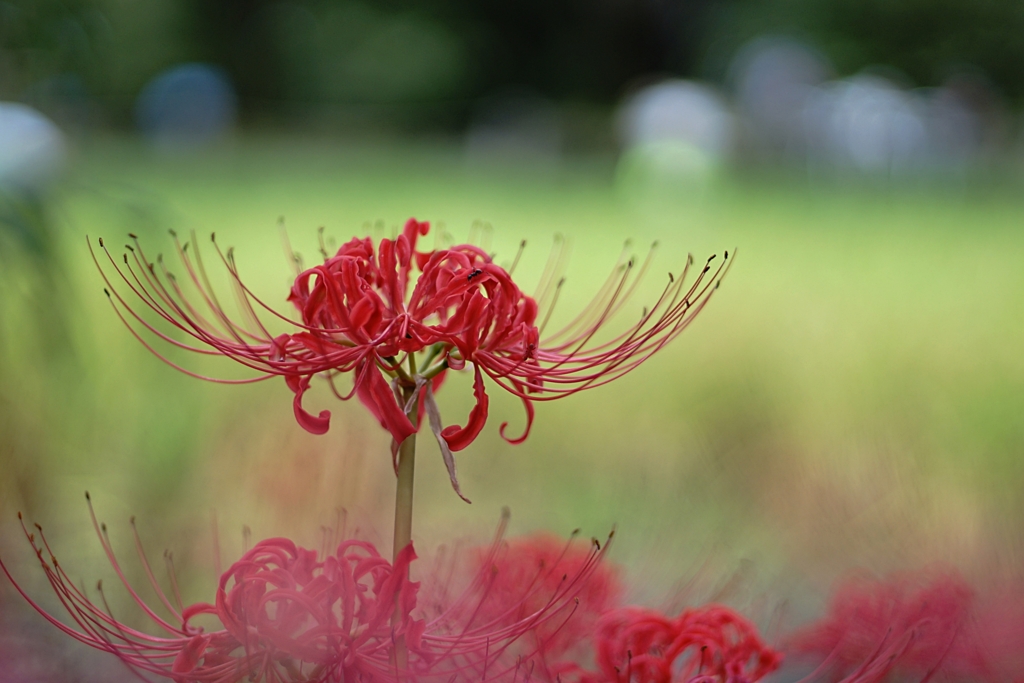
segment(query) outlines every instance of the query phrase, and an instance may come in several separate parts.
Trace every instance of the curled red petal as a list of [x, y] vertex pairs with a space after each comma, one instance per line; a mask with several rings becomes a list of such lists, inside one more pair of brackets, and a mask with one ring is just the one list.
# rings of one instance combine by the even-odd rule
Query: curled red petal
[[320, 435], [325, 434], [329, 429], [331, 412], [327, 410], [321, 411], [318, 416], [314, 416], [305, 410], [301, 404], [302, 397], [309, 386], [311, 376], [288, 375], [285, 379], [289, 387], [295, 394], [293, 401], [293, 408], [296, 420], [305, 430], [313, 434]]
[[463, 450], [478, 436], [486, 421], [488, 413], [488, 397], [485, 390], [483, 378], [479, 365], [475, 365], [474, 393], [477, 401], [469, 416], [466, 426], [462, 427], [455, 425], [450, 426], [441, 431], [441, 435], [452, 451]]
[[523, 434], [516, 438], [511, 438], [505, 435], [505, 431], [509, 423], [504, 421], [500, 426], [499, 433], [502, 438], [512, 445], [517, 445], [524, 442], [528, 437], [530, 433], [535, 414], [535, 410], [532, 402], [528, 397], [521, 397], [526, 413], [527, 419]]
[[181, 614], [183, 623], [187, 624], [191, 618], [199, 614], [211, 614], [216, 612], [215, 606], [208, 603], [195, 603], [185, 608]]

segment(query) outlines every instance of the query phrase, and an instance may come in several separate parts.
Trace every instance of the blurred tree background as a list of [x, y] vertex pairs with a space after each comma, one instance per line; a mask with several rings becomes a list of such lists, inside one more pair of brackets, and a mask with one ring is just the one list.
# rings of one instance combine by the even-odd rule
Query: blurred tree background
[[388, 0], [384, 2], [239, 0], [6, 0], [0, 3], [0, 99], [29, 101], [63, 122], [96, 121], [123, 127], [130, 122], [134, 98], [152, 75], [181, 62], [206, 62], [224, 69], [237, 89], [244, 121], [291, 120], [298, 116], [337, 114], [341, 107], [363, 106], [346, 115], [379, 120], [380, 115], [406, 127], [451, 130], [463, 127], [479, 99], [515, 88], [554, 100], [610, 106], [631, 86], [654, 75], [723, 78], [731, 55], [747, 40], [765, 33], [796, 35], [817, 46], [844, 75], [878, 63], [900, 71], [916, 86], [937, 85], [955, 69], [972, 68], [985, 74], [1000, 91], [1017, 102], [1024, 93], [1024, 6], [1011, 0], [629, 0], [500, 2], [496, 0]]
[[727, 56], [745, 41], [767, 32], [795, 34], [806, 38], [824, 52], [842, 74], [851, 74], [870, 66], [884, 65], [904, 73], [914, 86], [936, 86], [958, 69], [971, 68], [985, 73], [1002, 92], [1018, 103], [1024, 94], [1024, 75], [1018, 67], [1024, 59], [1024, 6], [1011, 0], [981, 0], [969, 2], [957, 0], [735, 0], [716, 5], [708, 37], [717, 43], [713, 54]]

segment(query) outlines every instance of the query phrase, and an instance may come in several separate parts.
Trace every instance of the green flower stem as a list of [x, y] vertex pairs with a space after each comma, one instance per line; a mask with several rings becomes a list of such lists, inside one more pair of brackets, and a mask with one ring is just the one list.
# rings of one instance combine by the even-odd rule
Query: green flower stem
[[[416, 434], [412, 433], [401, 445], [399, 451], [399, 461], [396, 492], [393, 562], [397, 561], [398, 553], [411, 542], [413, 498], [413, 486], [415, 466], [415, 450]], [[408, 663], [408, 653], [404, 636], [397, 636], [394, 645], [394, 658], [397, 671], [405, 671]], [[396, 629], [401, 622], [402, 615], [398, 602], [399, 596], [396, 595], [395, 611], [392, 618], [392, 626]], [[416, 423], [416, 410], [410, 418]]]
[[[411, 542], [415, 462], [416, 433], [414, 432], [399, 446], [394, 528], [393, 562], [396, 562], [399, 552]], [[402, 392], [403, 405], [407, 405], [416, 394], [416, 386], [406, 386]], [[416, 377], [417, 367], [414, 353], [408, 354], [409, 376]], [[413, 404], [409, 416], [414, 428], [418, 428], [418, 405]]]
[[[412, 541], [412, 521], [415, 465], [416, 433], [414, 432], [402, 442], [399, 448], [395, 508], [393, 552], [393, 563], [397, 562], [398, 554]], [[404, 637], [400, 636], [395, 639], [394, 660], [397, 670], [404, 671], [408, 666], [408, 653]], [[402, 392], [403, 404], [407, 404], [416, 394], [416, 387], [407, 387]], [[402, 617], [396, 595], [396, 604], [391, 626], [398, 627]], [[418, 405], [414, 404], [409, 415], [414, 427], [418, 427]], [[416, 370], [414, 354], [409, 354], [410, 375], [415, 376]]]
[[424, 372], [421, 376], [427, 380], [431, 380], [449, 367], [446, 359], [444, 361]]
[[[414, 433], [403, 441], [399, 449], [395, 510], [393, 561], [397, 559], [399, 552], [412, 541], [412, 520], [415, 462], [416, 434]], [[415, 408], [410, 418], [415, 426], [417, 422]]]
[[[412, 540], [412, 520], [415, 460], [416, 433], [414, 432], [399, 446], [394, 529], [393, 562], [397, 561], [398, 554]], [[416, 393], [416, 386], [406, 386], [402, 392], [403, 405], [407, 405]], [[414, 377], [418, 371], [414, 353], [408, 354], [409, 376]], [[413, 404], [409, 416], [414, 428], [418, 428], [418, 405]]]

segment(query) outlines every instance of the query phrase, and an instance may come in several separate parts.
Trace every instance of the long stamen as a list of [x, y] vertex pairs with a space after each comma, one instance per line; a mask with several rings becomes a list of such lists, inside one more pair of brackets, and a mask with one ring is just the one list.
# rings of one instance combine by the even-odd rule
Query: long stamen
[[510, 276], [513, 275], [516, 268], [524, 252], [527, 242], [524, 238], [520, 243], [518, 249], [514, 258], [510, 266], [507, 271]]
[[569, 245], [564, 235], [557, 233], [554, 238], [554, 242], [537, 287], [534, 297], [539, 310], [545, 310], [550, 298], [552, 285], [560, 279], [568, 259]]

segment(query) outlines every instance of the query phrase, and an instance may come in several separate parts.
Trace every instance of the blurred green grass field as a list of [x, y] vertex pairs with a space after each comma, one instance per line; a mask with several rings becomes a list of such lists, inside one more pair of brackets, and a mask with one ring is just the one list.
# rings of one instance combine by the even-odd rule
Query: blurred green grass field
[[[1009, 191], [941, 188], [892, 190], [726, 178], [680, 199], [617, 185], [610, 159], [579, 160], [548, 167], [468, 165], [459, 150], [443, 144], [375, 146], [265, 137], [196, 156], [160, 157], [124, 140], [100, 139], [81, 145], [70, 177], [50, 208], [55, 249], [47, 258], [48, 281], [29, 260], [5, 260], [3, 291], [0, 537], [7, 557], [17, 545], [16, 508], [45, 523], [86, 573], [102, 559], [89, 531], [82, 492], [90, 489], [101, 513], [126, 540], [128, 515], [136, 514], [154, 549], [170, 546], [198, 575], [213, 576], [209, 521], [217, 516], [224, 563], [239, 554], [244, 523], [256, 538], [282, 533], [314, 543], [341, 505], [368, 533], [388, 542], [392, 479], [387, 437], [355, 403], [339, 405], [322, 390], [307, 397], [307, 408], [333, 410], [333, 430], [324, 438], [304, 434], [291, 417], [291, 394], [280, 380], [249, 386], [208, 385], [186, 377], [154, 360], [111, 312], [86, 246], [86, 234], [117, 244], [134, 231], [151, 254], [172, 251], [168, 229], [234, 246], [243, 278], [281, 310], [292, 277], [276, 223], [284, 216], [292, 245], [313, 263], [319, 225], [339, 242], [365, 232], [364, 224], [383, 219], [388, 230], [411, 216], [440, 223], [460, 241], [476, 219], [493, 223], [492, 247], [501, 263], [525, 238], [529, 245], [518, 275], [530, 292], [558, 232], [573, 245], [566, 286], [555, 317], [568, 318], [604, 280], [628, 237], [640, 256], [658, 239], [657, 260], [624, 322], [655, 296], [691, 250], [696, 258], [738, 247], [735, 265], [708, 307], [678, 341], [621, 382], [539, 407], [533, 433], [524, 446], [508, 446], [496, 434], [503, 420], [514, 433], [524, 420], [518, 403], [491, 386], [492, 410], [484, 435], [458, 457], [463, 488], [474, 503], [468, 507], [452, 494], [434, 444], [422, 439], [417, 485], [417, 532], [427, 544], [461, 535], [484, 537], [508, 504], [515, 532], [539, 528], [601, 536], [618, 524], [616, 555], [655, 593], [713, 558], [727, 568], [748, 557], [772, 575], [787, 567], [821, 582], [858, 564], [881, 570], [942, 560], [970, 572], [1022, 566], [1024, 461], [1024, 201]], [[465, 377], [446, 386], [439, 399], [446, 421], [462, 423], [471, 405], [470, 382]], [[236, 367], [200, 363], [197, 367], [239, 377]]]

